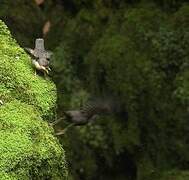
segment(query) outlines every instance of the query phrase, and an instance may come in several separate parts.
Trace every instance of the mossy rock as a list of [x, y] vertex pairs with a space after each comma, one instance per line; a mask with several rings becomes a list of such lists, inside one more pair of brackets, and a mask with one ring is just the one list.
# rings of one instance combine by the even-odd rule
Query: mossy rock
[[0, 24], [0, 36], [1, 40], [0, 43], [0, 55], [1, 59], [0, 70], [1, 68], [0, 81], [3, 82], [0, 86], [0, 92], [1, 100], [5, 101], [9, 101], [12, 99], [18, 99], [23, 102], [33, 105], [39, 109], [44, 115], [51, 112], [50, 110], [53, 108], [56, 100], [56, 90], [54, 84], [46, 80], [42, 77], [38, 77], [34, 76], [34, 72], [31, 65], [31, 61], [29, 56], [25, 53], [23, 49], [19, 47], [15, 41], [11, 38], [10, 33], [6, 30], [6, 26], [4, 24]]
[[0, 20], [0, 83], [1, 81], [0, 90], [0, 99], [3, 103], [0, 107], [0, 133], [1, 137], [0, 144], [0, 179], [53, 179], [66, 179], [67, 173], [65, 163], [65, 156], [64, 151], [56, 139], [53, 135], [53, 131], [44, 120], [48, 120], [52, 118], [54, 114], [53, 109], [55, 108], [56, 96], [56, 89], [54, 84], [48, 80], [46, 80], [42, 77], [34, 76], [34, 70], [32, 69], [30, 57], [19, 46], [12, 38], [10, 33], [4, 23]]

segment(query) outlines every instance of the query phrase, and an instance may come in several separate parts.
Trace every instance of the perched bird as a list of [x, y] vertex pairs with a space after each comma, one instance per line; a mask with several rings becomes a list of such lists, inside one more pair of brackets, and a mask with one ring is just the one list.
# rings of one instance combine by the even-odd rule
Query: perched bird
[[[44, 45], [44, 39], [38, 38], [40, 39], [36, 39], [35, 44], [35, 48], [33, 49], [29, 48], [25, 48], [26, 51], [33, 57], [32, 61], [32, 65], [33, 64], [35, 69], [43, 72], [45, 76], [46, 75], [49, 73], [50, 70], [49, 65], [50, 56], [51, 58], [52, 54], [52, 53], [48, 51], [45, 50]], [[35, 73], [36, 75], [36, 72]]]
[[69, 126], [62, 130], [57, 133], [56, 134], [56, 135], [60, 135], [64, 134], [67, 129], [72, 126], [80, 126], [88, 124], [90, 122], [94, 121], [97, 117], [99, 115], [109, 114], [115, 112], [116, 110], [114, 102], [110, 101], [104, 101], [101, 100], [97, 101], [88, 103], [79, 110], [75, 110], [65, 111], [64, 114], [64, 118], [59, 119], [51, 124], [53, 126], [63, 120], [63, 119], [66, 120], [71, 123]]

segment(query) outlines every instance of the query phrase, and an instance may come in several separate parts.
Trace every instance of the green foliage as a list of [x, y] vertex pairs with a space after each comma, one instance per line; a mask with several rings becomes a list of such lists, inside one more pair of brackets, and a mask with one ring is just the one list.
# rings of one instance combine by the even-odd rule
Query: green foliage
[[[21, 101], [36, 106], [36, 108], [45, 114], [53, 112], [51, 110], [54, 106], [56, 99], [53, 97], [56, 97], [55, 85], [52, 83], [46, 80], [42, 77], [38, 77], [34, 76], [34, 70], [32, 69], [31, 60], [29, 56], [24, 52], [24, 50], [19, 47], [14, 40], [10, 37], [9, 32], [5, 34], [4, 30], [1, 30], [0, 39], [0, 54], [1, 58], [0, 71], [1, 72], [0, 76], [0, 80], [2, 83], [0, 87], [1, 96], [1, 100], [5, 102], [13, 98], [19, 99]], [[5, 29], [3, 24], [1, 29]]]
[[[66, 77], [72, 79], [72, 91], [62, 96], [70, 96], [69, 93], [76, 94], [84, 88], [91, 95], [99, 95], [110, 94], [119, 100], [122, 110], [128, 113], [128, 116], [101, 118], [96, 122], [80, 129], [73, 129], [68, 138], [73, 142], [69, 144], [69, 159], [71, 162], [72, 173], [78, 180], [78, 173], [81, 179], [84, 177], [87, 179], [100, 178], [95, 172], [102, 174], [104, 179], [109, 178], [110, 173], [113, 179], [118, 178], [118, 174], [123, 173], [123, 177], [130, 176], [135, 177], [135, 171], [137, 174], [137, 179], [155, 179], [166, 178], [184, 179], [186, 174], [182, 174], [182, 171], [189, 168], [187, 164], [189, 156], [187, 151], [188, 147], [188, 137], [186, 136], [188, 129], [188, 79], [188, 5], [182, 7], [176, 12], [172, 14], [168, 14], [161, 10], [156, 5], [147, 3], [137, 5], [133, 8], [127, 7], [116, 12], [114, 15], [110, 14], [105, 23], [98, 26], [101, 18], [100, 16], [96, 16], [97, 20], [91, 21], [91, 16], [87, 13], [85, 20], [79, 21], [79, 19], [84, 17], [85, 7], [68, 24], [65, 33], [68, 38], [65, 38], [62, 47], [69, 47], [62, 54], [60, 49], [56, 51], [60, 56], [56, 60], [57, 64], [61, 64], [61, 62], [68, 62], [71, 70], [63, 80], [59, 74], [58, 83], [62, 81], [63, 89], [67, 89]], [[119, 158], [126, 158], [130, 165], [134, 169], [122, 172], [114, 166]], [[93, 32], [92, 36], [84, 31], [90, 27], [82, 28], [77, 27], [85, 27], [85, 22], [92, 22], [97, 24], [97, 30]], [[89, 153], [89, 156], [77, 154], [78, 147], [82, 147], [83, 151]], [[73, 79], [79, 77], [81, 82], [79, 88], [75, 88], [75, 81]], [[120, 159], [119, 163], [124, 167], [128, 167], [126, 163], [124, 164]], [[83, 163], [74, 164], [79, 159], [83, 159]], [[74, 101], [70, 97], [67, 107]], [[103, 167], [107, 167], [111, 172], [104, 170]], [[174, 174], [165, 175], [168, 171]], [[103, 160], [99, 165], [98, 161], [99, 159]], [[71, 55], [65, 57], [66, 52]], [[78, 48], [78, 44], [81, 44], [81, 48]], [[64, 70], [60, 73], [64, 74]]]
[[[1, 145], [0, 152], [1, 150], [0, 165], [0, 171], [8, 174], [14, 179], [28, 179], [32, 178], [39, 179], [45, 179], [47, 177], [54, 179], [58, 179], [61, 177], [66, 177], [66, 173], [64, 152], [53, 136], [52, 131], [48, 126], [42, 119], [39, 113], [33, 109], [33, 107], [26, 104], [18, 101], [13, 101], [1, 107], [0, 112], [0, 122], [1, 132], [0, 130], [1, 139], [0, 143]], [[2, 179], [4, 176], [3, 174], [0, 178]]]
[[[168, 17], [157, 10], [153, 10], [146, 8], [136, 8], [127, 12], [119, 22], [123, 22], [119, 25], [119, 29], [111, 26], [107, 33], [95, 45], [86, 60], [90, 68], [90, 75], [91, 89], [95, 87], [94, 91], [101, 89], [104, 91], [109, 91], [118, 96], [123, 102], [129, 115], [128, 124], [136, 124], [135, 129], [141, 129], [136, 131], [140, 138], [137, 138], [137, 149], [132, 145], [132, 150], [137, 150], [135, 155], [140, 162], [140, 156], [138, 152], [140, 149], [141, 157], [146, 156], [141, 152], [147, 153], [152, 167], [156, 173], [163, 169], [175, 167], [185, 168], [188, 157], [186, 151], [187, 147], [185, 134], [187, 130], [187, 113], [186, 106], [181, 106], [181, 101], [177, 99], [174, 95], [178, 88], [183, 94], [179, 96], [186, 99], [188, 94], [184, 94], [187, 90], [188, 85], [186, 76], [181, 78], [184, 88], [175, 85], [176, 77], [183, 73], [183, 68], [187, 63], [188, 55], [187, 30], [185, 27], [185, 32], [181, 31], [185, 25], [185, 21], [178, 27], [174, 29], [172, 22], [176, 19], [185, 19], [185, 17], [176, 17], [182, 12], [178, 12], [172, 17]], [[139, 179], [146, 179], [150, 174], [149, 168], [147, 168], [148, 174], [143, 175], [139, 173]], [[179, 10], [185, 13], [186, 7]], [[114, 33], [110, 30], [118, 29]], [[145, 168], [145, 162], [141, 171]], [[128, 131], [134, 131], [129, 129], [128, 125]]]
[[189, 172], [187, 171], [183, 171], [174, 170], [164, 173], [163, 177], [162, 177], [158, 179], [165, 180], [187, 180], [189, 177]]
[[[73, 128], [62, 139], [62, 144], [66, 147], [72, 179], [125, 179], [151, 180], [160, 179], [174, 179], [183, 180], [188, 179], [188, 163], [189, 159], [188, 148], [188, 125], [189, 76], [188, 69], [189, 45], [188, 41], [189, 35], [188, 30], [189, 7], [186, 0], [160, 0], [156, 1], [140, 0], [129, 0], [125, 1], [111, 0], [97, 0], [93, 1], [85, 0], [65, 0], [62, 8], [60, 4], [55, 7], [52, 0], [47, 2], [56, 9], [52, 11], [45, 9], [47, 16], [53, 18], [51, 30], [47, 37], [49, 47], [53, 48], [57, 47], [54, 52], [55, 56], [52, 62], [53, 76], [58, 88], [58, 94], [59, 116], [63, 109], [78, 108], [91, 96], [103, 96], [104, 94], [112, 96], [119, 101], [122, 114], [113, 116], [101, 117], [95, 122], [90, 124], [85, 127]], [[51, 112], [49, 106], [55, 102], [45, 95], [51, 93], [51, 85], [48, 85], [48, 92], [44, 90], [38, 97], [39, 89], [46, 86], [46, 81], [40, 79], [38, 83], [32, 86], [24, 77], [28, 77], [25, 72], [19, 73], [19, 78], [15, 77], [15, 84], [9, 83], [9, 68], [3, 72], [4, 76], [0, 78], [4, 83], [0, 85], [0, 91], [2, 100], [8, 103], [16, 98], [35, 106], [41, 113]], [[14, 67], [14, 65], [15, 61], [4, 61]], [[32, 24], [36, 24], [35, 18], [32, 14]], [[23, 56], [27, 56], [20, 50], [16, 50]], [[2, 43], [3, 49], [6, 53], [6, 46]], [[28, 61], [22, 61], [28, 67]], [[35, 92], [34, 96], [30, 96], [30, 92]], [[22, 97], [16, 92], [23, 92]], [[16, 29], [15, 33], [24, 31]], [[4, 173], [8, 180], [9, 174]], [[31, 33], [32, 39], [36, 36]], [[36, 10], [37, 14], [42, 12]], [[3, 30], [2, 34], [8, 32]], [[14, 68], [10, 72], [15, 72]], [[33, 80], [33, 76], [28, 78]], [[33, 81], [38, 82], [38, 78]]]
[[56, 138], [54, 138], [52, 129], [46, 124], [48, 123], [42, 120], [50, 120], [54, 116], [54, 112], [56, 97], [56, 89], [53, 83], [41, 77], [34, 76], [34, 72], [32, 68], [29, 56], [23, 51], [11, 37], [10, 33], [4, 23], [0, 20], [0, 83], [1, 81], [0, 90], [0, 100], [4, 103], [0, 107], [0, 133], [1, 137], [0, 144], [0, 179], [58, 179], [66, 179], [67, 173], [64, 151], [58, 142]]

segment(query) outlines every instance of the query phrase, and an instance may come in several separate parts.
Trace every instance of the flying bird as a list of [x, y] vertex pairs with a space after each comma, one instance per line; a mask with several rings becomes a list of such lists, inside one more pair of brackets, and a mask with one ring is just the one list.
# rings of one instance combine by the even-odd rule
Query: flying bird
[[64, 129], [55, 134], [57, 135], [61, 135], [66, 133], [67, 129], [73, 126], [82, 126], [88, 124], [88, 123], [93, 121], [100, 115], [110, 114], [116, 112], [116, 107], [114, 102], [109, 100], [99, 100], [97, 101], [88, 103], [80, 109], [78, 110], [73, 110], [65, 111], [63, 112], [64, 116], [64, 118], [61, 118], [51, 123], [51, 126], [53, 126], [64, 120], [68, 121], [71, 124]]

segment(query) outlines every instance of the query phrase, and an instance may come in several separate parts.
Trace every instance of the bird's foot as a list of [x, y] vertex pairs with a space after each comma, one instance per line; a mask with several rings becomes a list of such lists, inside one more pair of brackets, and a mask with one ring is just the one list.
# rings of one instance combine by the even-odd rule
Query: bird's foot
[[54, 134], [57, 135], [57, 136], [65, 134], [68, 130], [68, 129], [76, 124], [73, 123], [67, 126], [67, 127], [62, 130], [61, 130], [58, 132]]
[[51, 123], [48, 124], [51, 126], [53, 126], [57, 124], [65, 118], [60, 118]]
[[49, 123], [48, 122], [49, 126], [53, 127], [55, 125], [53, 123]]
[[64, 130], [62, 130], [56, 133], [54, 134], [57, 136], [64, 135], [66, 131]]

